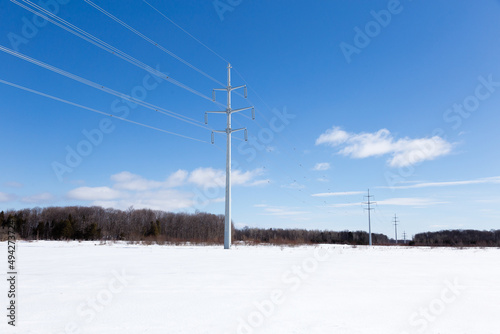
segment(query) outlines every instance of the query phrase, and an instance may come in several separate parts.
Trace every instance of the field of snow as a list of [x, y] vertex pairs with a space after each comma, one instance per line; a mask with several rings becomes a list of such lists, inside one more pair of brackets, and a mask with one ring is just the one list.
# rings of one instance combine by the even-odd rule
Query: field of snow
[[0, 333], [49, 333], [53, 334], [84, 333], [120, 334], [125, 333], [274, 333], [405, 334], [416, 333], [499, 333], [498, 315], [500, 310], [500, 249], [444, 249], [389, 247], [356, 247], [333, 245], [298, 247], [237, 246], [227, 251], [219, 247], [186, 246], [102, 245], [91, 242], [17, 242], [19, 273], [16, 328], [7, 325], [7, 243], [0, 243], [0, 258], [4, 259], [0, 285], [2, 311]]

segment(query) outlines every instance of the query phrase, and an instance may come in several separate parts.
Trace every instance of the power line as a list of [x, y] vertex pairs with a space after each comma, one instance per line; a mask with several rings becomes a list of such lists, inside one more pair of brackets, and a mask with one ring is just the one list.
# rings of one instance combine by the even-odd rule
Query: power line
[[227, 88], [213, 89], [213, 98], [215, 101], [215, 91], [227, 91], [227, 107], [225, 111], [213, 111], [205, 112], [205, 123], [208, 123], [208, 113], [226, 114], [227, 120], [227, 126], [225, 130], [214, 130], [212, 133], [212, 143], [214, 143], [213, 132], [226, 133], [227, 137], [226, 158], [226, 180], [225, 185], [226, 189], [225, 198], [225, 218], [224, 241], [224, 249], [229, 249], [231, 245], [231, 138], [232, 133], [243, 130], [245, 131], [245, 141], [247, 138], [247, 132], [246, 128], [233, 129], [231, 125], [232, 114], [254, 108], [250, 107], [236, 109], [232, 109], [231, 102], [231, 94], [233, 90], [244, 88], [246, 97], [246, 86], [231, 87], [231, 65], [228, 63], [227, 70]]
[[[226, 59], [191, 34], [176, 23], [155, 7], [145, 0], [142, 1], [153, 9], [162, 16], [168, 20], [178, 28], [190, 37], [208, 50], [227, 63], [230, 63]], [[248, 88], [262, 101], [267, 108], [271, 111], [270, 107], [260, 96], [253, 88], [248, 85], [248, 83], [241, 73], [235, 68], [232, 68], [243, 81]], [[295, 161], [302, 169], [304, 169], [303, 165], [297, 161], [295, 157], [287, 153], [286, 153], [289, 157]], [[269, 122], [266, 116], [256, 108], [256, 112], [266, 121]], [[257, 120], [256, 122], [257, 126], [262, 130], [264, 128]], [[283, 137], [290, 147], [293, 147], [287, 138], [283, 136]], [[250, 103], [250, 104], [254, 105], [251, 99], [247, 99]], [[244, 97], [237, 92], [234, 93], [242, 97]], [[244, 115], [244, 117], [249, 118], [248, 116]], [[283, 171], [286, 175], [286, 171], [282, 170]], [[307, 193], [311, 196], [313, 194]], [[292, 177], [289, 178], [293, 179]]]
[[[223, 57], [205, 44], [198, 39], [186, 30], [176, 23], [162, 12], [147, 1], [143, 0], [143, 2], [149, 6], [159, 14], [169, 21], [191, 38], [211, 52], [222, 60], [226, 63], [231, 63]], [[241, 73], [235, 68], [233, 69], [244, 82], [246, 87], [247, 85], [264, 104], [269, 110], [271, 110], [270, 106], [266, 103], [254, 89], [248, 85], [248, 83]], [[262, 116], [264, 120], [269, 121], [263, 113], [262, 113], [256, 108], [256, 112]], [[257, 122], [255, 123], [262, 129], [264, 128]], [[244, 97], [237, 92], [234, 93], [242, 97]], [[248, 99], [251, 104], [253, 104], [251, 100]], [[248, 117], [245, 114], [244, 117]]]
[[[179, 25], [158, 9], [146, 0], [142, 1], [163, 17], [195, 41], [215, 55], [226, 63], [230, 63], [228, 60], [202, 42], [197, 38]], [[248, 85], [248, 83], [241, 73], [235, 68], [233, 69], [236, 73], [256, 96], [259, 98], [269, 111], [271, 111], [270, 107], [253, 88]], [[296, 157], [286, 152], [285, 152], [289, 157], [297, 163], [301, 168], [305, 170], [304, 166], [296, 160]], [[256, 107], [256, 111], [265, 121], [269, 122], [266, 116]], [[290, 147], [294, 147], [293, 146], [286, 137], [282, 136]], [[264, 127], [257, 121], [255, 122], [260, 129], [264, 129]], [[281, 169], [282, 172], [290, 177], [290, 179], [295, 179], [287, 174], [286, 170]], [[251, 99], [247, 99], [250, 103], [250, 104], [254, 105]], [[325, 205], [326, 201], [321, 201], [321, 205]], [[234, 93], [243, 97], [242, 95], [237, 92]], [[310, 197], [311, 193], [307, 192]], [[248, 116], [244, 115], [243, 116], [248, 118]], [[300, 193], [302, 191], [299, 189]], [[237, 120], [234, 121], [238, 122]]]
[[395, 213], [393, 223], [394, 223], [395, 229], [395, 242], [397, 246], [398, 241], [397, 234], [397, 225], [399, 224], [396, 224], [400, 221], [397, 220], [397, 217]]
[[[211, 52], [226, 63], [231, 63], [223, 57], [198, 39], [186, 30], [176, 23], [162, 12], [147, 1], [143, 0], [143, 2], [149, 6], [155, 11], [166, 19], [191, 38]], [[240, 73], [240, 72], [233, 68], [234, 70], [240, 77], [245, 83], [248, 87], [248, 85], [246, 81]], [[251, 87], [250, 89], [255, 92], [254, 93], [265, 103]], [[239, 97], [243, 97], [240, 93], [236, 92], [235, 93], [235, 94], [241, 96]], [[218, 81], [214, 81], [222, 85], [223, 87], [223, 84]], [[250, 103], [252, 102], [249, 99]]]
[[184, 64], [211, 80], [223, 86], [225, 85], [214, 78], [196, 67], [167, 49], [162, 46], [153, 40], [141, 33], [113, 15], [89, 0], [83, 0], [88, 4], [107, 16], [124, 27], [143, 39], [161, 50]]
[[110, 94], [137, 104], [165, 115], [202, 128], [204, 129], [211, 130], [211, 129], [203, 125], [198, 121], [188, 117], [149, 103], [144, 101], [135, 99], [127, 94], [121, 93], [102, 85], [63, 70], [30, 57], [16, 51], [6, 48], [0, 45], [0, 51], [10, 54], [18, 58], [29, 62], [71, 79], [86, 85], [100, 90]]
[[369, 235], [369, 244], [371, 247], [372, 243], [371, 224], [370, 214], [371, 210], [373, 210], [375, 209], [371, 207], [372, 204], [376, 204], [376, 202], [371, 201], [371, 198], [375, 196], [372, 195], [371, 196], [368, 188], [368, 194], [367, 196], [363, 196], [367, 198], [367, 202], [362, 203], [368, 206], [364, 209], [368, 211]]
[[[20, 4], [14, 0], [10, 0], [13, 2], [37, 15], [42, 17], [53, 23], [76, 36], [81, 38], [103, 49], [108, 52], [110, 52], [131, 63], [136, 66], [143, 68], [149, 72], [165, 79], [178, 85], [179, 86], [188, 90], [191, 88], [187, 86], [164, 74], [158, 71], [161, 74], [159, 75], [150, 71], [156, 71], [147, 65], [141, 62], [129, 55], [97, 38], [83, 30], [56, 16], [51, 14], [51, 16], [59, 20], [62, 24], [57, 23], [45, 16], [25, 6]], [[224, 58], [204, 44], [189, 33], [170, 19], [160, 12], [160, 14], [170, 21], [173, 24], [199, 43], [223, 60], [226, 60]], [[262, 102], [270, 109], [270, 107], [262, 99], [253, 88], [251, 88]], [[23, 0], [24, 2], [29, 3], [33, 6], [37, 6], [33, 2]], [[159, 11], [146, 1], [143, 1], [155, 10], [159, 12]], [[235, 70], [240, 77], [246, 82], [242, 75], [236, 70]], [[120, 19], [120, 24], [126, 25], [132, 29], [132, 28], [122, 21]], [[266, 117], [258, 110], [256, 111], [266, 119]], [[76, 30], [80, 32], [80, 33], [74, 31], [68, 28], [69, 27]], [[257, 122], [258, 126], [262, 129], [264, 128]], [[302, 164], [298, 163], [301, 168], [304, 168]], [[187, 64], [191, 65], [186, 61], [180, 60]], [[48, 15], [53, 13], [45, 11]], [[185, 117], [195, 122], [198, 121]], [[141, 33], [134, 29], [138, 34], [142, 34]], [[41, 10], [44, 9], [38, 6], [37, 7]], [[207, 97], [202, 94], [204, 98], [208, 98]], [[302, 190], [300, 189], [297, 191], [302, 192]], [[123, 94], [119, 96], [123, 98]], [[239, 138], [235, 138], [236, 140], [240, 140]], [[238, 95], [242, 95], [235, 92]], [[86, 34], [87, 38], [84, 36]], [[148, 37], [142, 35], [146, 38]], [[167, 53], [168, 50], [165, 49]], [[199, 70], [200, 71], [204, 73], [203, 71]], [[88, 0], [89, 6], [90, 4]], [[292, 158], [296, 158], [292, 156]], [[234, 121], [238, 122], [237, 120]], [[287, 139], [286, 137], [283, 138]], [[216, 148], [220, 149], [219, 147]], [[290, 154], [287, 155], [291, 156]]]
[[206, 48], [226, 63], [230, 62], [224, 58], [219, 54], [210, 48], [195, 37], [176, 23], [159, 10], [155, 7], [145, 0], [142, 1], [145, 3], [158, 13], [169, 21], [182, 31], [185, 33], [200, 44]]
[[[52, 13], [39, 6], [35, 4], [30, 1], [24, 0], [20, 0], [29, 4], [33, 7], [41, 11], [41, 13], [20, 3], [14, 0], [10, 0], [15, 4], [31, 12], [36, 15], [41, 17], [78, 37], [79, 37], [110, 53], [114, 54], [131, 63], [142, 68], [150, 67], [131, 56], [112, 46], [92, 35], [68, 22]], [[168, 75], [162, 73], [162, 78], [166, 79]], [[57, 22], [48, 17], [48, 15], [60, 22]], [[47, 15], [41, 14], [43, 13]]]
[[223, 86], [221, 82], [196, 67], [167, 49], [130, 26], [116, 17], [110, 13], [106, 11], [91, 1], [89, 0], [83, 0], [87, 3], [96, 9], [112, 19], [146, 41], [155, 46], [161, 50], [184, 64], [198, 72], [206, 77], [211, 80]]
[[2, 83], [19, 89], [39, 95], [48, 98], [74, 106], [94, 112], [100, 114], [134, 124], [165, 133], [192, 140], [205, 143], [209, 142], [202, 140], [177, 133], [172, 132], [141, 123], [107, 113], [100, 111], [96, 109], [84, 106], [77, 103], [66, 100], [47, 94], [19, 85], [0, 79], [0, 83]]
[[[15, 0], [10, 0], [15, 4], [35, 14], [60, 27], [76, 36], [81, 38], [102, 49], [136, 66], [145, 70], [150, 73], [170, 82], [177, 86], [186, 90], [207, 100], [211, 101], [211, 98], [184, 84], [174, 79], [166, 74], [155, 69], [147, 65], [126, 53], [117, 48], [112, 46], [87, 32], [84, 30], [77, 27], [54, 14], [28, 0], [21, 0], [24, 2], [39, 10], [39, 12], [20, 3]], [[53, 20], [48, 17], [49, 16], [55, 19], [59, 22]]]

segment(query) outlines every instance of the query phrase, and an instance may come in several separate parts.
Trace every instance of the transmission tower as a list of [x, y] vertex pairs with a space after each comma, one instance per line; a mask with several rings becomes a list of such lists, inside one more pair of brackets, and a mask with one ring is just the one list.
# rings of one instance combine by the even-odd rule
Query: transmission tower
[[398, 241], [397, 234], [397, 225], [399, 224], [396, 224], [400, 221], [397, 220], [397, 217], [395, 213], [393, 223], [394, 223], [395, 229], [395, 241], [397, 246]]
[[214, 132], [222, 133], [226, 133], [227, 137], [226, 146], [226, 180], [225, 184], [226, 188], [225, 195], [225, 217], [224, 240], [224, 249], [229, 249], [231, 245], [231, 133], [244, 130], [245, 134], [245, 142], [247, 139], [247, 129], [245, 128], [231, 129], [231, 114], [250, 109], [252, 109], [252, 119], [255, 119], [254, 106], [232, 110], [231, 105], [231, 92], [237, 89], [244, 88], [244, 97], [247, 98], [247, 89], [246, 85], [234, 87], [231, 86], [231, 65], [228, 63], [227, 70], [227, 88], [213, 89], [212, 96], [213, 101], [215, 101], [215, 91], [227, 91], [227, 107], [225, 111], [211, 111], [205, 112], [205, 124], [208, 124], [208, 113], [226, 114], [227, 118], [227, 126], [225, 130], [214, 130], [211, 135], [212, 139], [212, 145], [214, 142]]
[[364, 209], [368, 211], [369, 235], [369, 244], [371, 247], [372, 243], [371, 224], [370, 211], [373, 210], [375, 209], [371, 207], [372, 204], [376, 204], [376, 202], [372, 202], [371, 199], [373, 196], [374, 195], [370, 195], [369, 190], [368, 188], [368, 194], [367, 196], [363, 196], [367, 198], [367, 202], [362, 203], [368, 206]]
[[406, 244], [406, 234], [405, 230], [403, 234], [404, 240], [404, 244]]

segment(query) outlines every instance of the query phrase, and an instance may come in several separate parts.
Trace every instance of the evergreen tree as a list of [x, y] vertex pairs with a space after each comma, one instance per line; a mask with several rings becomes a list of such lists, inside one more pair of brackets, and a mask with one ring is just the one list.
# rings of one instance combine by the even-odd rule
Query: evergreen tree
[[96, 223], [91, 223], [85, 230], [84, 235], [84, 239], [87, 240], [97, 240], [101, 238], [101, 229], [99, 229]]
[[157, 237], [160, 233], [159, 221], [158, 220], [155, 222], [151, 221], [150, 223], [150, 227], [145, 234], [146, 237], [151, 236]]
[[3, 228], [6, 224], [4, 211], [1, 211], [0, 214], [0, 227], [2, 227]]
[[41, 238], [44, 239], [45, 237], [45, 224], [43, 222], [39, 222], [39, 223], [36, 229], [35, 230], [36, 238], [37, 240]]
[[65, 239], [71, 239], [73, 238], [74, 230], [71, 222], [68, 218], [68, 220], [64, 221], [61, 233], [61, 237]]

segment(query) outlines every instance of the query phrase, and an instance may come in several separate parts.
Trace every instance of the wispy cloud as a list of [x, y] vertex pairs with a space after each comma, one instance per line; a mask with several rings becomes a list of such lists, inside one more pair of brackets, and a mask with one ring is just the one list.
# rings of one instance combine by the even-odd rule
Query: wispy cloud
[[36, 204], [41, 204], [49, 202], [54, 200], [55, 197], [50, 193], [46, 192], [23, 197], [19, 198], [20, 197], [14, 194], [0, 192], [0, 202], [11, 202], [19, 200], [19, 201], [23, 203]]
[[5, 182], [4, 181], [3, 186], [13, 188], [22, 188], [24, 185], [21, 183], [15, 181], [11, 181], [9, 182]]
[[20, 200], [25, 203], [36, 204], [41, 204], [49, 202], [53, 200], [54, 200], [54, 196], [50, 193], [46, 192], [42, 193], [29, 196], [24, 197]]
[[288, 184], [282, 185], [281, 184], [281, 188], [294, 189], [304, 189], [305, 187], [306, 186], [295, 181]]
[[257, 180], [247, 184], [245, 185], [250, 186], [259, 186], [266, 185], [272, 182], [271, 181], [270, 179], [259, 179], [261, 180]]
[[429, 206], [449, 203], [444, 201], [439, 201], [426, 198], [391, 198], [389, 199], [381, 200], [376, 202], [377, 205], [381, 205], [404, 206], [409, 206], [420, 207]]
[[475, 200], [476, 203], [480, 203], [493, 204], [500, 204], [500, 198], [496, 197], [498, 198], [479, 199]]
[[360, 191], [349, 191], [345, 192], [333, 192], [319, 193], [313, 194], [310, 196], [317, 197], [322, 197], [341, 196], [347, 196], [364, 194], [366, 192]]
[[500, 184], [500, 176], [494, 176], [496, 177], [491, 177], [475, 179], [471, 180], [453, 181], [435, 182], [425, 182], [408, 185], [396, 186], [379, 187], [377, 188], [398, 189], [414, 189], [418, 188], [439, 187], [462, 186], [466, 185], [487, 184]]
[[273, 206], [262, 204], [258, 204], [254, 206], [256, 207], [263, 208], [264, 213], [263, 211], [262, 215], [266, 215], [282, 217], [302, 216], [305, 215], [310, 214], [310, 212], [301, 210], [297, 208], [292, 207], [280, 206]]
[[203, 188], [214, 187], [225, 187], [225, 171], [212, 168], [198, 168], [191, 172], [188, 181], [193, 183], [199, 187]]
[[99, 200], [93, 201], [92, 205], [97, 205], [105, 207], [111, 207], [124, 210], [132, 206], [137, 209], [147, 208], [155, 210], [166, 210], [168, 211], [179, 210], [191, 207], [194, 205], [194, 197], [192, 193], [179, 191], [175, 189], [162, 189], [164, 190], [137, 192], [129, 194], [128, 198], [118, 198], [114, 200]]
[[8, 202], [16, 200], [17, 196], [16, 195], [2, 192], [0, 192], [0, 202]]
[[119, 189], [138, 191], [151, 190], [151, 189], [176, 187], [182, 185], [187, 178], [188, 172], [184, 170], [178, 170], [170, 175], [167, 179], [163, 181], [149, 180], [139, 175], [134, 174], [127, 171], [122, 172], [111, 176], [111, 180], [115, 182], [114, 188]]
[[148, 180], [138, 175], [126, 171], [120, 173], [112, 175], [111, 180], [115, 182], [114, 188], [119, 189], [138, 191], [142, 191], [158, 188], [162, 186], [162, 182], [158, 181]]
[[188, 176], [188, 172], [180, 169], [170, 175], [164, 183], [164, 186], [170, 188], [176, 187], [180, 186], [184, 184]]
[[[435, 205], [449, 203], [447, 202], [434, 200], [426, 198], [418, 198], [392, 198], [381, 200], [377, 200], [373, 205], [384, 206], [400, 206], [421, 207], [425, 207]], [[332, 204], [328, 205], [328, 207], [337, 208], [356, 207], [361, 207], [362, 205], [361, 201], [359, 202], [342, 203]]]
[[357, 159], [387, 155], [392, 155], [388, 160], [388, 164], [392, 167], [403, 167], [416, 164], [428, 160], [433, 160], [441, 156], [449, 154], [452, 150], [453, 145], [442, 138], [437, 136], [413, 139], [407, 138], [395, 139], [387, 129], [382, 129], [373, 133], [349, 133], [343, 130], [339, 127], [334, 127], [317, 137], [316, 145], [324, 144], [333, 147], [341, 147], [337, 153]]
[[[188, 181], [201, 188], [218, 187], [225, 187], [225, 182], [226, 174], [224, 170], [216, 169], [210, 167], [206, 168], [201, 167], [193, 170], [189, 176]], [[240, 170], [233, 170], [231, 174], [231, 181], [232, 185], [252, 185], [257, 186], [268, 182], [270, 180], [255, 180], [256, 177], [263, 174], [263, 169], [259, 168], [253, 170], [244, 172]]]
[[314, 167], [313, 168], [314, 171], [325, 171], [330, 169], [331, 168], [330, 163], [326, 162], [321, 162], [323, 163], [316, 163]]
[[80, 187], [72, 190], [67, 193], [67, 197], [71, 199], [87, 201], [111, 200], [123, 197], [126, 193], [104, 186], [102, 187]]
[[361, 207], [362, 203], [360, 202], [356, 202], [358, 203], [340, 203], [326, 205], [329, 207], [336, 208], [341, 208], [352, 207], [356, 206]]

